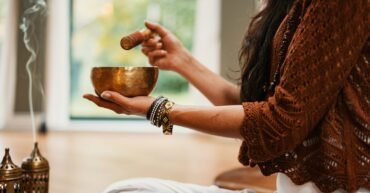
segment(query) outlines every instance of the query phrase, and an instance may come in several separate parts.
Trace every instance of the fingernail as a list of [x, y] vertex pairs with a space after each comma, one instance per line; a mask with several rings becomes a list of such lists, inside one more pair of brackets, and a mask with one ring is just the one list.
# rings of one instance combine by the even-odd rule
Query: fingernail
[[105, 99], [109, 99], [111, 96], [111, 94], [107, 92], [103, 92], [101, 95], [101, 97]]
[[146, 19], [145, 21], [144, 19], [144, 23], [155, 24], [156, 22]]

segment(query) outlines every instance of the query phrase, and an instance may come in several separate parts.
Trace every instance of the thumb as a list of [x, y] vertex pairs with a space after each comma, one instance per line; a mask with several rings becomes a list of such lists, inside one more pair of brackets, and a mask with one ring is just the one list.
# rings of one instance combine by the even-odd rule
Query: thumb
[[126, 106], [128, 102], [128, 98], [116, 92], [110, 91], [104, 91], [101, 95], [102, 98], [109, 101], [124, 107], [125, 106]]
[[153, 31], [159, 35], [159, 36], [163, 38], [164, 37], [168, 35], [169, 33], [167, 29], [160, 25], [156, 23], [148, 21], [145, 21], [145, 26], [149, 29]]

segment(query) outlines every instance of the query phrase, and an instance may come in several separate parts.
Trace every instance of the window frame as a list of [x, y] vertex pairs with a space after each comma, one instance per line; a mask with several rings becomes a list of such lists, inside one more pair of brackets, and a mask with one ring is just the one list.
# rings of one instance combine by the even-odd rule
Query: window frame
[[17, 40], [17, 32], [18, 28], [17, 23], [17, 13], [18, 1], [8, 0], [8, 11], [6, 20], [5, 24], [6, 28], [6, 36], [1, 54], [2, 55], [1, 59], [0, 74], [0, 93], [5, 93], [1, 96], [4, 97], [0, 101], [0, 106], [3, 108], [0, 108], [0, 129], [9, 129], [12, 125], [15, 116], [14, 109], [15, 92], [16, 80], [16, 58], [17, 48], [16, 44]]
[[[70, 95], [70, 44], [71, 24], [70, 19], [72, 6], [70, 1], [49, 0], [48, 5], [49, 9], [47, 46], [46, 71], [46, 123], [51, 130], [84, 131], [108, 131], [117, 131], [140, 132], [157, 132], [158, 130], [145, 121], [141, 120], [124, 120], [126, 122], [109, 120], [81, 120], [71, 119], [69, 115]], [[219, 72], [220, 50], [220, 11], [221, 0], [198, 0], [197, 3], [195, 29], [194, 47], [193, 54], [204, 64], [214, 72]], [[192, 86], [190, 86], [191, 97], [195, 98], [198, 105], [210, 104], [207, 99], [203, 96]], [[215, 6], [210, 9], [210, 5]], [[210, 36], [208, 32], [212, 32]]]

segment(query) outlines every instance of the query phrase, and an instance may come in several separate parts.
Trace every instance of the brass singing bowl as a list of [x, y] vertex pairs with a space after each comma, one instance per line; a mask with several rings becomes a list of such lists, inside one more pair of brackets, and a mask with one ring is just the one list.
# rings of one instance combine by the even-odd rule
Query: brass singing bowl
[[115, 91], [126, 97], [145, 96], [149, 95], [154, 88], [156, 84], [158, 76], [158, 67], [94, 67], [91, 72], [91, 79], [97, 95], [100, 96], [102, 92], [107, 91]]

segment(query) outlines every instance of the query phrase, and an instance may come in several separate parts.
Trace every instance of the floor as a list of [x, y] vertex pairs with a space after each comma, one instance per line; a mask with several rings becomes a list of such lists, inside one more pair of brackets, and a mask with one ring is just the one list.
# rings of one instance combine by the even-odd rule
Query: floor
[[[110, 183], [120, 180], [141, 177], [155, 177], [205, 185], [211, 185], [218, 174], [242, 166], [238, 163], [237, 158], [240, 141], [231, 139], [212, 137], [200, 134], [180, 134], [172, 136], [164, 136], [160, 134], [140, 134], [89, 132], [51, 132], [46, 135], [38, 136], [38, 140], [41, 153], [48, 159], [51, 167], [50, 174], [50, 193], [101, 193]], [[24, 157], [28, 156], [32, 149], [33, 143], [31, 134], [27, 132], [10, 132], [0, 131], [0, 159], [3, 155], [3, 148], [9, 147], [13, 162], [19, 166]], [[267, 178], [262, 176], [256, 168], [250, 170], [250, 178], [247, 183], [253, 188], [262, 193], [273, 192], [275, 176]]]

